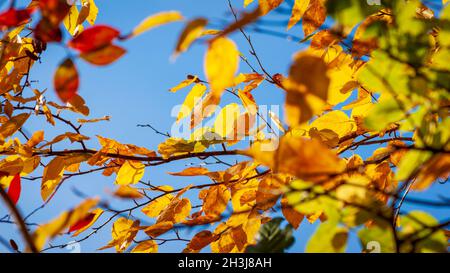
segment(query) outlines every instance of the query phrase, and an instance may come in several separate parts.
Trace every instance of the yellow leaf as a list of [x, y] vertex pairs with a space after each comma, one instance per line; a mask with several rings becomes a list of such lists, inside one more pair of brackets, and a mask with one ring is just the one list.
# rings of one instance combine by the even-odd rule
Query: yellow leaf
[[145, 166], [143, 163], [134, 161], [125, 161], [125, 163], [121, 166], [116, 179], [115, 183], [121, 185], [137, 184], [142, 178], [144, 174], [145, 170]]
[[178, 198], [173, 198], [166, 208], [161, 212], [157, 219], [157, 223], [164, 222], [168, 222], [177, 223], [181, 222], [186, 219], [185, 218], [189, 216], [191, 209], [191, 204], [189, 199], [185, 198], [182, 199]]
[[62, 178], [66, 164], [65, 163], [64, 157], [56, 157], [50, 161], [44, 169], [41, 187], [41, 198], [45, 201], [49, 198], [56, 188], [60, 182]]
[[179, 38], [173, 56], [174, 58], [180, 54], [181, 53], [187, 51], [190, 46], [195, 40], [203, 35], [204, 29], [208, 21], [206, 19], [202, 18], [198, 18], [189, 22], [184, 29]]
[[224, 37], [220, 37], [210, 42], [208, 49], [205, 56], [204, 67], [206, 77], [210, 84], [214, 97], [220, 98], [224, 89], [232, 85], [239, 65], [239, 52], [235, 43], [231, 40]]
[[140, 242], [136, 247], [131, 250], [132, 253], [157, 253], [158, 249], [158, 245], [152, 240], [145, 240], [147, 241]]
[[122, 185], [114, 192], [114, 196], [127, 199], [138, 199], [143, 197], [143, 195], [136, 189], [129, 186], [126, 186]]
[[310, 124], [310, 128], [315, 128], [320, 131], [320, 130], [327, 129], [331, 130], [336, 133], [340, 138], [344, 136], [352, 131], [354, 127], [354, 123], [344, 112], [337, 110], [326, 113], [315, 120]]
[[97, 220], [103, 213], [104, 212], [102, 209], [98, 208], [95, 209], [89, 213], [92, 214], [92, 220], [80, 229], [75, 232], [72, 236], [72, 237], [76, 237], [77, 236], [86, 230], [94, 224]]
[[36, 131], [32, 136], [27, 142], [26, 145], [31, 148], [34, 147], [40, 143], [44, 140], [44, 131]]
[[244, 7], [246, 7], [254, 1], [255, 0], [244, 0]]
[[345, 169], [346, 165], [344, 161], [337, 156], [336, 153], [329, 149], [319, 141], [315, 140], [310, 140], [300, 137], [286, 135], [281, 138], [278, 147], [265, 147], [263, 143], [257, 142], [253, 145], [248, 152], [255, 160], [271, 168], [274, 173], [284, 173], [293, 175], [298, 178], [310, 181], [319, 180], [327, 175], [342, 173]]
[[259, 6], [263, 15], [267, 14], [268, 13], [272, 10], [278, 7], [284, 0], [259, 0]]
[[10, 136], [14, 134], [16, 131], [20, 129], [27, 120], [31, 114], [23, 113], [13, 117], [4, 123], [0, 126], [0, 144], [3, 144], [5, 139]]
[[90, 25], [94, 25], [95, 22], [98, 14], [98, 8], [95, 3], [94, 0], [82, 0], [82, 6], [83, 4], [82, 10], [83, 12], [83, 7], [88, 7], [88, 15], [86, 19]]
[[143, 20], [138, 26], [134, 28], [130, 36], [131, 37], [135, 37], [143, 33], [144, 32], [156, 27], [169, 23], [179, 21], [184, 19], [182, 15], [177, 11], [164, 11], [166, 12], [161, 12], [150, 16]]
[[83, 29], [83, 25], [78, 24], [79, 12], [76, 4], [72, 5], [69, 11], [69, 12], [64, 19], [63, 23], [65, 27], [72, 36], [76, 35], [77, 33], [81, 33]]
[[240, 115], [240, 111], [239, 107], [240, 106], [235, 103], [231, 103], [231, 104], [226, 105], [217, 116], [217, 117], [214, 123], [214, 132], [223, 138], [225, 138], [230, 135], [233, 131], [233, 129], [237, 126], [236, 121]]
[[320, 113], [324, 106], [327, 98], [329, 83], [330, 81], [327, 75], [327, 66], [322, 58], [304, 52], [300, 52], [295, 56], [294, 63], [291, 65], [288, 78], [283, 81], [283, 87], [287, 90], [286, 105], [286, 119], [288, 124], [292, 127], [300, 125], [309, 120], [314, 115]]
[[302, 17], [309, 5], [310, 0], [295, 0], [294, 5], [292, 9], [292, 13], [288, 23], [288, 27], [286, 28], [290, 29], [291, 28], [300, 21]]
[[169, 172], [170, 175], [177, 176], [195, 176], [204, 175], [209, 173], [209, 170], [205, 168], [201, 167], [190, 167], [180, 172], [174, 173], [176, 172]]
[[108, 249], [107, 248], [115, 247], [117, 252], [122, 252], [127, 249], [135, 237], [139, 229], [139, 221], [135, 221], [122, 217], [113, 223], [112, 232], [112, 240], [105, 246], [98, 250]]
[[207, 89], [205, 85], [200, 83], [195, 85], [194, 86], [186, 97], [181, 107], [176, 120], [178, 122], [182, 119], [190, 115], [194, 107], [197, 103], [202, 97]]
[[173, 198], [172, 194], [167, 194], [163, 196], [155, 199], [142, 209], [142, 212], [148, 216], [149, 217], [158, 217], [163, 210], [168, 206]]
[[174, 87], [170, 89], [169, 90], [169, 91], [174, 93], [181, 89], [186, 87], [190, 85], [198, 80], [198, 78], [197, 76], [193, 76], [189, 75], [187, 79], [182, 81], [181, 83]]
[[47, 240], [51, 239], [55, 237], [61, 233], [66, 229], [85, 217], [93, 207], [97, 205], [99, 199], [87, 199], [77, 207], [69, 211], [64, 212], [57, 218], [53, 220], [46, 224], [39, 226], [32, 235], [32, 238], [37, 249], [40, 250], [43, 248]]

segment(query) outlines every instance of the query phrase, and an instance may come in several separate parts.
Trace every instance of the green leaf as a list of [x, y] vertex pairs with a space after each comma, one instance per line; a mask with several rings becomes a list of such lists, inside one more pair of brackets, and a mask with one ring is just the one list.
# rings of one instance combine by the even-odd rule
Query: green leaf
[[402, 225], [399, 237], [403, 242], [400, 251], [403, 252], [430, 252], [447, 253], [447, 238], [443, 230], [443, 229], [434, 228], [440, 224], [433, 216], [421, 211], [412, 211], [407, 215], [403, 216], [399, 219]]
[[433, 155], [432, 154], [431, 152], [415, 150], [409, 150], [405, 155], [400, 162], [395, 178], [400, 181], [408, 179], [413, 172]]
[[392, 230], [388, 225], [388, 223], [384, 224], [378, 223], [370, 227], [365, 227], [358, 231], [358, 236], [365, 252], [376, 253], [376, 252], [387, 253], [391, 253], [395, 252], [395, 240], [393, 235]]
[[383, 8], [381, 5], [368, 5], [367, 1], [353, 0], [336, 0], [332, 1], [327, 1], [327, 12], [340, 24], [347, 26], [354, 26], [364, 20], [368, 16]]
[[346, 228], [338, 226], [338, 222], [336, 221], [329, 220], [320, 224], [320, 225], [314, 234], [310, 239], [306, 247], [306, 252], [313, 253], [334, 253], [336, 252], [341, 253], [345, 251], [347, 244], [348, 235], [348, 231]]
[[249, 246], [246, 250], [247, 253], [283, 253], [294, 243], [295, 239], [292, 234], [293, 234], [293, 227], [288, 223], [283, 230], [280, 226], [284, 218], [277, 217], [262, 226], [259, 232], [259, 239], [256, 245]]
[[364, 125], [369, 129], [377, 131], [385, 129], [389, 124], [396, 122], [402, 119], [405, 115], [401, 107], [398, 102], [394, 99], [388, 99], [388, 100], [381, 102], [374, 107], [364, 121]]

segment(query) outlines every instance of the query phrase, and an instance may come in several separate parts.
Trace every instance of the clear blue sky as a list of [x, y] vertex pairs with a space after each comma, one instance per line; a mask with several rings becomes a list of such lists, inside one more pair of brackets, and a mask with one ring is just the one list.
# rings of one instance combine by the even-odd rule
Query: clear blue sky
[[[203, 76], [203, 56], [205, 49], [204, 44], [197, 44], [173, 63], [169, 59], [183, 25], [182, 23], [174, 23], [151, 31], [121, 44], [129, 51], [121, 60], [107, 67], [94, 67], [82, 61], [76, 61], [80, 74], [81, 80], [80, 94], [86, 101], [91, 110], [90, 117], [94, 118], [110, 115], [112, 121], [83, 126], [82, 133], [89, 136], [101, 135], [125, 143], [132, 143], [153, 149], [164, 139], [147, 128], [137, 128], [137, 124], [151, 124], [162, 131], [168, 131], [176, 118], [170, 116], [172, 106], [182, 103], [186, 92], [171, 93], [167, 90], [185, 78], [188, 73]], [[124, 33], [129, 31], [148, 15], [165, 10], [179, 10], [187, 19], [206, 15], [216, 26], [224, 20], [231, 20], [227, 0], [135, 0], [131, 1], [115, 0], [96, 0], [100, 12], [96, 24], [106, 24], [114, 26]], [[98, 174], [69, 179], [62, 187], [47, 207], [33, 216], [29, 221], [40, 223], [50, 220], [63, 211], [81, 202], [80, 198], [73, 194], [72, 187], [90, 196], [101, 196], [112, 201], [113, 206], [118, 208], [124, 205], [122, 201], [110, 198], [107, 192], [114, 189], [114, 177], [104, 177]], [[305, 46], [296, 42], [251, 32], [252, 39], [259, 55], [268, 68], [270, 73], [286, 73], [293, 53]], [[40, 80], [35, 86], [41, 90], [48, 88], [46, 95], [48, 100], [55, 100], [52, 85], [52, 76], [59, 62], [65, 58], [67, 53], [63, 48], [51, 45], [42, 57], [42, 64], [36, 64], [31, 72], [31, 80]], [[172, 184], [176, 187], [207, 182], [205, 178], [176, 178], [169, 176], [165, 172], [185, 169], [187, 163], [200, 163], [197, 159], [147, 169], [144, 179], [160, 185]], [[25, 214], [42, 204], [40, 196], [40, 180], [36, 181], [23, 181], [23, 191], [19, 206]], [[282, 91], [269, 85], [263, 85], [253, 93], [258, 104], [283, 104], [284, 99]], [[81, 243], [81, 251], [91, 252], [106, 244], [111, 239], [111, 229], [109, 225], [98, 234]], [[295, 233], [296, 243], [289, 251], [293, 252], [303, 252], [306, 241], [317, 227], [304, 221]], [[40, 118], [33, 118], [24, 128], [29, 132], [45, 129], [46, 139], [50, 139], [61, 131], [52, 128]], [[0, 223], [0, 234], [5, 238], [18, 238], [18, 232], [10, 225]], [[435, 197], [440, 194], [448, 193], [448, 185], [433, 186], [423, 197]], [[160, 252], [169, 252], [180, 251], [186, 243], [168, 243], [160, 247]], [[240, 35], [236, 34], [231, 37], [236, 41], [241, 51], [248, 56], [248, 46]], [[438, 218], [448, 217], [448, 212], [444, 209], [426, 209]], [[353, 233], [348, 250], [354, 252], [360, 252], [360, 247]], [[301, 36], [301, 29], [298, 25], [290, 31], [292, 35]], [[56, 244], [71, 241], [70, 237], [64, 236], [55, 240]], [[241, 9], [243, 0], [233, 0], [234, 7]], [[99, 148], [95, 137], [88, 142], [91, 147]], [[240, 72], [251, 71], [242, 63]], [[6, 213], [4, 207], [0, 205], [0, 217]], [[194, 230], [185, 237], [191, 237], [198, 230]], [[80, 116], [63, 114], [74, 119]], [[98, 223], [107, 219], [104, 214]], [[271, 17], [275, 19], [279, 18], [275, 12]], [[4, 247], [0, 244], [0, 251], [5, 251]], [[277, 30], [285, 30], [283, 25]], [[63, 249], [54, 251], [68, 252]], [[224, 100], [231, 101], [232, 97]], [[34, 174], [39, 175], [41, 170]]]

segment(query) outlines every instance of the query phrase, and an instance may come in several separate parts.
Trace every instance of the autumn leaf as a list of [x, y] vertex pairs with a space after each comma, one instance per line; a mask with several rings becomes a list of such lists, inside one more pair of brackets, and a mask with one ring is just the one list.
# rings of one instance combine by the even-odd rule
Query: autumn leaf
[[29, 20], [32, 13], [34, 9], [29, 9], [31, 8], [21, 10], [13, 9], [15, 8], [11, 8], [1, 13], [0, 14], [0, 27], [14, 27], [25, 23]]
[[144, 174], [145, 170], [145, 165], [140, 162], [138, 162], [126, 161], [121, 167], [117, 175], [117, 177], [115, 183], [121, 185], [137, 184], [142, 178]]
[[286, 101], [286, 118], [289, 125], [294, 127], [308, 121], [315, 114], [319, 113], [324, 106], [324, 102], [327, 98], [328, 94], [329, 80], [327, 73], [328, 68], [323, 60], [319, 57], [314, 56], [307, 53], [300, 53], [295, 56], [294, 63], [290, 66], [289, 77], [282, 83], [287, 92]]
[[94, 51], [104, 47], [110, 45], [113, 40], [117, 38], [121, 34], [118, 30], [109, 26], [103, 25], [99, 25], [88, 28], [69, 42], [68, 46], [81, 52], [82, 53], [86, 53]]
[[155, 238], [167, 232], [173, 228], [173, 222], [171, 221], [160, 221], [162, 222], [158, 222], [151, 226], [147, 227], [144, 231], [147, 235], [153, 238]]
[[189, 116], [194, 108], [194, 106], [198, 103], [205, 93], [207, 88], [204, 84], [199, 83], [194, 85], [194, 86], [186, 97], [183, 103], [177, 116], [177, 120], [175, 121], [179, 122], [182, 119]]
[[259, 0], [259, 6], [261, 10], [262, 15], [265, 15], [279, 6], [285, 0]]
[[54, 75], [54, 86], [57, 96], [65, 103], [71, 99], [77, 94], [79, 85], [79, 78], [76, 66], [75, 65], [72, 60], [68, 58], [61, 63], [56, 71]]
[[324, 4], [326, 2], [323, 0], [310, 0], [309, 5], [309, 6], [303, 16], [303, 29], [305, 36], [305, 37], [310, 35], [315, 31], [325, 22], [326, 16], [326, 8]]
[[170, 175], [177, 176], [194, 176], [205, 175], [209, 173], [209, 171], [207, 168], [201, 167], [190, 167], [180, 172], [169, 172]]
[[81, 219], [69, 227], [69, 233], [73, 232], [72, 237], [78, 236], [80, 234], [86, 230], [96, 222], [98, 218], [102, 215], [103, 211], [102, 209], [98, 208], [97, 208], [88, 213], [85, 217]]
[[16, 116], [15, 116], [8, 120], [0, 126], [0, 142], [4, 142], [5, 139], [11, 136], [20, 129], [27, 120], [29, 118], [30, 114], [23, 113]]
[[125, 199], [139, 199], [143, 197], [143, 194], [138, 191], [138, 189], [128, 186], [121, 185], [114, 193], [114, 196]]
[[286, 197], [284, 195], [281, 201], [282, 209], [282, 213], [286, 219], [292, 226], [295, 229], [297, 229], [304, 218], [304, 215], [295, 210], [289, 203]]
[[158, 217], [161, 213], [170, 203], [173, 198], [174, 197], [170, 194], [166, 194], [166, 195], [159, 197], [152, 201], [141, 210], [143, 213], [149, 217]]
[[103, 66], [108, 65], [116, 61], [123, 56], [126, 52], [126, 50], [120, 47], [115, 45], [110, 44], [95, 50], [91, 51], [90, 51], [80, 54], [80, 57], [86, 61], [94, 65]]
[[63, 157], [57, 157], [52, 160], [49, 163], [44, 169], [44, 172], [42, 180], [41, 189], [41, 196], [44, 201], [47, 200], [54, 191], [61, 180], [64, 172], [65, 163]]
[[9, 186], [8, 191], [8, 195], [13, 204], [17, 204], [21, 194], [21, 179], [20, 174], [16, 174], [12, 180]]
[[158, 249], [158, 245], [152, 240], [145, 240], [147, 241], [140, 242], [136, 247], [131, 250], [132, 253], [157, 253]]
[[208, 22], [206, 19], [202, 18], [198, 18], [191, 21], [186, 25], [179, 38], [174, 52], [173, 54], [173, 58], [177, 57], [180, 53], [187, 51], [190, 46], [195, 40], [203, 35], [204, 29], [206, 25]]
[[275, 173], [281, 172], [295, 175], [296, 177], [314, 181], [327, 174], [338, 174], [344, 171], [346, 165], [344, 161], [338, 158], [336, 154], [317, 140], [309, 140], [301, 137], [287, 136], [283, 136], [280, 141], [277, 149], [269, 149], [269, 147], [265, 147], [260, 143], [255, 143], [248, 152], [255, 160], [273, 169]]
[[122, 217], [114, 222], [112, 229], [112, 240], [105, 246], [100, 248], [99, 250], [107, 249], [108, 248], [115, 247], [117, 252], [122, 252], [127, 249], [132, 242], [136, 235], [138, 231], [139, 221], [135, 221]]
[[208, 245], [217, 238], [212, 232], [208, 230], [204, 230], [194, 235], [191, 240], [188, 244], [186, 248], [183, 252], [197, 252], [199, 251]]
[[188, 76], [186, 80], [184, 80], [176, 86], [171, 88], [169, 91], [174, 93], [186, 87], [191, 85], [193, 83], [198, 81], [198, 77], [197, 76], [189, 75]]
[[179, 12], [175, 11], [167, 11], [165, 12], [161, 12], [150, 16], [143, 20], [139, 25], [135, 27], [131, 33], [126, 38], [136, 37], [137, 36], [153, 28], [169, 23], [179, 21], [184, 19], [184, 18]]
[[233, 41], [227, 38], [219, 38], [214, 40], [210, 43], [204, 59], [204, 68], [206, 77], [209, 82], [214, 96], [220, 98], [223, 91], [232, 84], [239, 65], [239, 53], [235, 44]]
[[38, 250], [42, 249], [47, 241], [48, 240], [53, 238], [60, 234], [62, 231], [78, 222], [82, 219], [84, 219], [91, 209], [97, 205], [99, 199], [87, 199], [79, 205], [73, 209], [62, 213], [61, 215], [46, 224], [40, 226], [36, 229], [32, 235], [33, 240], [35, 245]]
[[205, 191], [200, 193], [201, 194], [200, 198], [203, 200], [203, 210], [206, 215], [220, 215], [224, 212], [231, 197], [229, 190], [223, 185], [219, 185], [217, 186], [213, 186], [209, 188], [209, 189]]
[[310, 1], [311, 0], [295, 0], [294, 5], [292, 9], [292, 13], [288, 23], [288, 27], [286, 28], [290, 29], [291, 28], [300, 21], [303, 15], [306, 11], [309, 5]]

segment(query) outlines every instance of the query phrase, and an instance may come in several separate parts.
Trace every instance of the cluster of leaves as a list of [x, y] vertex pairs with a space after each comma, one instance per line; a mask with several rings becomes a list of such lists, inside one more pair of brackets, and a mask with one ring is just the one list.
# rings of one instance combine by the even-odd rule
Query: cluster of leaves
[[[404, 202], [435, 206], [450, 206], [448, 202], [407, 198], [408, 192], [425, 190], [438, 181], [448, 179], [450, 168], [449, 142], [450, 38], [450, 6], [445, 6], [438, 15], [418, 0], [381, 1], [381, 5], [369, 6], [362, 0], [294, 0], [287, 25], [288, 30], [300, 22], [305, 36], [300, 42], [309, 45], [296, 53], [287, 74], [270, 74], [261, 61], [245, 29], [288, 2], [281, 0], [244, 0], [245, 12], [237, 13], [229, 2], [235, 20], [221, 29], [208, 29], [208, 18], [185, 19], [178, 11], [168, 11], [149, 16], [130, 32], [125, 34], [110, 26], [94, 24], [99, 10], [93, 0], [81, 0], [81, 8], [64, 0], [34, 0], [24, 9], [10, 8], [0, 13], [0, 28], [3, 34], [0, 50], [0, 93], [2, 97], [0, 125], [0, 191], [21, 229], [29, 251], [44, 251], [48, 241], [68, 230], [75, 237], [90, 229], [105, 213], [111, 216], [78, 241], [85, 240], [112, 221], [112, 240], [101, 249], [114, 248], [119, 252], [156, 252], [160, 244], [173, 240], [188, 241], [184, 252], [198, 252], [210, 245], [212, 252], [281, 252], [292, 244], [292, 229], [298, 229], [302, 221], [321, 222], [305, 249], [310, 252], [345, 252], [350, 230], [357, 230], [364, 250], [371, 241], [379, 241], [382, 252], [447, 252], [446, 228], [450, 222], [440, 222], [421, 210], [405, 213], [401, 208]], [[77, 119], [76, 123], [62, 117], [68, 111], [87, 116], [90, 110], [78, 92], [80, 79], [75, 62], [79, 60], [98, 66], [111, 64], [123, 56], [127, 50], [115, 44], [135, 37], [152, 28], [183, 20], [185, 26], [175, 47], [173, 58], [185, 52], [196, 42], [206, 42], [207, 48], [204, 59], [205, 80], [193, 74], [169, 91], [178, 92], [191, 87], [175, 122], [190, 118], [191, 138], [183, 139], [168, 136], [156, 151], [98, 136], [100, 149], [88, 148], [85, 142], [91, 138], [80, 133], [84, 124], [103, 121], [110, 118]], [[87, 175], [95, 172], [115, 177], [115, 197], [133, 201], [130, 208], [117, 210], [97, 199], [88, 198], [82, 204], [28, 233], [27, 224], [15, 205], [20, 199], [21, 179], [41, 180], [41, 196], [46, 205], [64, 181], [74, 176]], [[207, 176], [212, 183], [176, 188], [166, 185], [152, 185], [143, 181], [146, 168], [178, 160], [211, 158], [227, 166], [226, 170], [212, 171], [204, 167], [192, 167], [168, 174], [179, 177]], [[61, 102], [47, 101], [44, 92], [33, 88], [29, 79], [30, 69], [46, 49], [48, 43], [58, 43], [72, 51], [71, 57], [64, 59], [54, 74], [54, 91]], [[255, 128], [259, 107], [252, 95], [264, 84], [274, 85], [285, 94], [285, 119], [270, 114], [271, 122]], [[50, 140], [45, 140], [43, 130], [28, 136], [21, 129], [35, 114], [55, 126], [57, 121], [71, 129]], [[250, 53], [257, 65], [253, 65], [229, 36], [240, 31], [251, 49]], [[222, 108], [211, 128], [202, 127], [202, 121], [214, 114], [226, 93], [236, 100]], [[189, 239], [180, 238], [179, 229], [202, 226], [201, 231]], [[276, 144], [263, 131], [273, 123], [282, 134]], [[372, 155], [364, 159], [359, 154], [348, 155], [349, 150], [357, 151], [361, 146], [372, 146]], [[246, 156], [250, 159], [233, 165], [225, 163], [219, 156]], [[279, 229], [280, 219], [270, 220], [279, 208], [289, 224], [284, 230]], [[246, 150], [229, 150], [234, 144], [245, 142], [246, 137], [253, 138]], [[154, 223], [146, 224], [131, 213], [139, 210]], [[198, 206], [184, 194], [198, 190]], [[63, 151], [54, 149], [68, 140], [73, 145]], [[249, 72], [238, 73], [240, 63], [247, 64]], [[167, 234], [176, 234], [175, 239], [163, 239]], [[39, 170], [44, 169], [41, 176], [29, 176]], [[62, 26], [71, 38], [64, 40]], [[334, 24], [330, 27], [326, 25], [327, 17]], [[237, 103], [245, 106], [242, 113]], [[80, 171], [81, 164], [89, 169]]]

